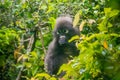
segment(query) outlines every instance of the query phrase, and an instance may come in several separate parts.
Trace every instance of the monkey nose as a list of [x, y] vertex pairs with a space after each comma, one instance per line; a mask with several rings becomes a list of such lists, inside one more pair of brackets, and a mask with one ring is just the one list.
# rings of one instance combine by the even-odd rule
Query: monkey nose
[[64, 36], [60, 36], [59, 41], [60, 46], [61, 45], [66, 43], [66, 37]]

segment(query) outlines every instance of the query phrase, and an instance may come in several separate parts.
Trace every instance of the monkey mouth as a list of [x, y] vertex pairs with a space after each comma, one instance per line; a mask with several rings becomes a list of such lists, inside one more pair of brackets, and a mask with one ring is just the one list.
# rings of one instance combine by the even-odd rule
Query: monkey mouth
[[67, 43], [66, 38], [63, 34], [61, 37], [60, 35], [59, 41], [58, 41], [60, 45], [66, 44]]
[[66, 41], [64, 40], [59, 40], [59, 44], [61, 45], [66, 44]]

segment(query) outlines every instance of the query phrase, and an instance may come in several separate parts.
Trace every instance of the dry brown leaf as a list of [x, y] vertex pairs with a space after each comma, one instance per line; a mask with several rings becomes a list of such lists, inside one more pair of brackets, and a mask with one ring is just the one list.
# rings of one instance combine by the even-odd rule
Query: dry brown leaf
[[93, 19], [89, 19], [88, 22], [90, 24], [96, 23], [97, 22]]
[[82, 21], [79, 27], [79, 30], [82, 31], [84, 26], [86, 22], [87, 21]]
[[104, 48], [108, 49], [108, 45], [106, 39], [103, 43]]
[[77, 26], [78, 23], [80, 19], [80, 13], [78, 12], [75, 16], [73, 23], [73, 27]]
[[23, 59], [23, 55], [21, 55], [17, 60], [17, 62], [21, 61]]

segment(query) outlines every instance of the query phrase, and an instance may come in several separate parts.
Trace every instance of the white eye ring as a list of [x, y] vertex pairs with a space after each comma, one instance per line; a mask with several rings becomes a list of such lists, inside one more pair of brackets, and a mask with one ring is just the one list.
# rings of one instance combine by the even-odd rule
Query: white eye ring
[[70, 31], [66, 30], [65, 33], [68, 33]]
[[59, 32], [56, 33], [59, 34]]

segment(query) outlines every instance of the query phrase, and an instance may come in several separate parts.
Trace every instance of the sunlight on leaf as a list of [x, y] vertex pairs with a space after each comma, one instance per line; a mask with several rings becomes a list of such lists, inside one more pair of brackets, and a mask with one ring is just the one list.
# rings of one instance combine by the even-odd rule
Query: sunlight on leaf
[[99, 25], [98, 28], [100, 31], [107, 31], [107, 26], [106, 28], [107, 21], [106, 17], [100, 24], [97, 25]]
[[33, 76], [30, 80], [36, 80]]
[[111, 10], [111, 8], [104, 8], [105, 15], [108, 15]]
[[77, 35], [75, 36], [74, 36], [67, 42], [71, 42], [75, 40], [79, 40], [81, 38]]
[[57, 80], [55, 77], [51, 77], [50, 80]]
[[113, 26], [109, 21], [108, 23], [108, 27], [112, 27]]
[[75, 71], [71, 66], [67, 64], [63, 64], [60, 68], [57, 74], [59, 75], [62, 71], [65, 71], [67, 73], [64, 75], [64, 79], [65, 78], [69, 76], [73, 77], [72, 76], [76, 77], [77, 75]]
[[118, 15], [118, 14], [120, 11], [118, 10], [112, 10], [110, 13], [110, 17], [112, 17]]
[[21, 22], [22, 21], [18, 20], [15, 22], [17, 26], [21, 24]]
[[51, 22], [52, 28], [53, 30], [54, 28], [54, 27], [56, 20], [54, 17], [50, 17], [49, 20], [50, 24]]
[[118, 14], [119, 12], [119, 10], [113, 10], [110, 8], [104, 8], [105, 15], [109, 17], [112, 17]]
[[27, 2], [25, 3], [23, 3], [22, 6], [23, 9], [27, 8], [28, 6]]
[[54, 9], [54, 5], [52, 3], [49, 7], [48, 5], [48, 11], [45, 13], [49, 13], [53, 11]]
[[82, 21], [79, 27], [79, 30], [82, 31], [84, 26], [86, 22], [85, 20], [83, 21]]
[[28, 62], [24, 62], [24, 65], [28, 68], [29, 68], [33, 65], [32, 64]]
[[76, 26], [78, 23], [80, 19], [80, 13], [78, 12], [75, 16], [73, 23], [73, 27], [77, 27]]
[[51, 78], [49, 77], [51, 76], [46, 73], [40, 73], [36, 75], [35, 78], [40, 77], [44, 77], [48, 79]]
[[93, 19], [89, 19], [88, 22], [90, 24], [96, 23], [97, 22]]
[[37, 57], [37, 53], [33, 51], [32, 53], [31, 51], [31, 55], [35, 57], [36, 59]]

